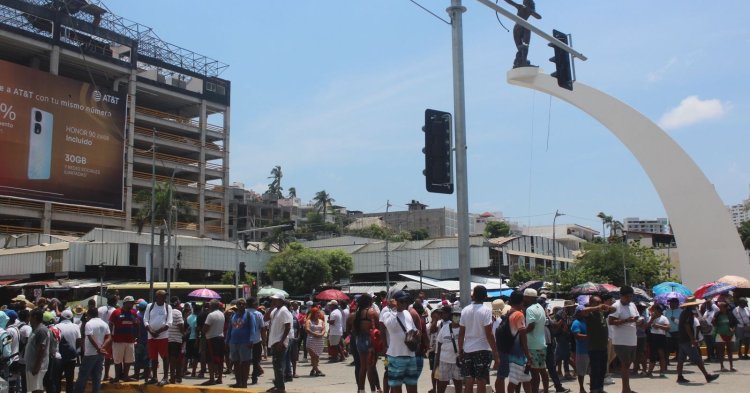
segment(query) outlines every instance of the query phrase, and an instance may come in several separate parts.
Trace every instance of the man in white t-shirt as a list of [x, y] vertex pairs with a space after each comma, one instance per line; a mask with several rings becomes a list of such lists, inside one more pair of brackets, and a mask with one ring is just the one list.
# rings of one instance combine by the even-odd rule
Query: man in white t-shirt
[[750, 307], [748, 307], [748, 299], [743, 297], [738, 300], [737, 305], [732, 311], [737, 321], [737, 324], [735, 330], [736, 337], [738, 344], [738, 357], [745, 360], [750, 359]]
[[[117, 308], [116, 307], [119, 300], [119, 295], [112, 295], [107, 298], [107, 304], [102, 306], [98, 308], [98, 314], [99, 318], [106, 322], [110, 321], [111, 316]], [[105, 355], [104, 366], [104, 375], [103, 380], [110, 380], [110, 369], [113, 362], [113, 352], [111, 347], [108, 347]]]
[[84, 348], [84, 352], [75, 387], [75, 393], [83, 393], [89, 379], [92, 379], [92, 393], [99, 393], [102, 376], [102, 370], [106, 349], [111, 339], [109, 325], [98, 316], [98, 311], [94, 308], [87, 310], [87, 315], [90, 319], [86, 323], [84, 333], [84, 338], [86, 341]]
[[170, 305], [166, 303], [166, 292], [163, 290], [158, 290], [155, 294], [155, 302], [148, 305], [144, 313], [143, 321], [145, 327], [148, 332], [148, 342], [147, 344], [148, 356], [151, 362], [151, 379], [145, 383], [150, 384], [156, 384], [159, 358], [161, 358], [163, 365], [163, 379], [157, 383], [162, 386], [168, 382], [169, 368], [168, 345], [168, 330], [172, 323], [172, 309]]
[[472, 391], [475, 383], [477, 384], [477, 393], [486, 393], [486, 386], [490, 382], [489, 373], [491, 363], [494, 359], [495, 365], [499, 364], [499, 358], [492, 328], [492, 310], [483, 304], [487, 298], [487, 289], [480, 285], [475, 287], [472, 292], [472, 303], [466, 306], [461, 313], [458, 343], [459, 355], [463, 363], [462, 369], [467, 391]]
[[615, 353], [620, 361], [620, 372], [622, 380], [622, 393], [631, 393], [629, 382], [630, 370], [630, 366], [635, 359], [637, 346], [637, 328], [636, 324], [641, 318], [636, 306], [632, 301], [634, 291], [632, 287], [623, 285], [620, 289], [621, 299], [613, 304], [615, 311], [609, 314], [608, 319], [609, 326], [611, 327], [611, 337]]
[[292, 314], [285, 305], [285, 295], [278, 293], [271, 297], [271, 310], [267, 312], [265, 317], [270, 323], [268, 335], [268, 347], [272, 354], [272, 361], [274, 373], [274, 392], [285, 392], [284, 358], [288, 345], [290, 332], [292, 327]]
[[336, 300], [331, 300], [328, 304], [330, 312], [328, 321], [329, 327], [329, 335], [328, 339], [330, 347], [329, 350], [330, 358], [330, 362], [335, 362], [343, 360], [341, 356], [341, 341], [343, 334], [343, 326], [344, 322], [343, 315]]
[[220, 384], [222, 383], [224, 355], [224, 333], [225, 317], [221, 303], [214, 298], [209, 304], [210, 312], [207, 317], [202, 329], [202, 331], [206, 338], [207, 352], [207, 360], [209, 371], [209, 379], [200, 385], [206, 386]]
[[386, 353], [388, 364], [388, 384], [390, 388], [400, 391], [402, 385], [406, 385], [407, 392], [416, 388], [420, 374], [415, 352], [408, 348], [405, 343], [406, 333], [414, 330], [418, 330], [411, 314], [408, 309], [411, 299], [408, 293], [401, 291], [397, 291], [391, 296], [396, 302], [396, 309], [384, 308], [380, 315], [380, 321], [386, 330], [388, 340]]

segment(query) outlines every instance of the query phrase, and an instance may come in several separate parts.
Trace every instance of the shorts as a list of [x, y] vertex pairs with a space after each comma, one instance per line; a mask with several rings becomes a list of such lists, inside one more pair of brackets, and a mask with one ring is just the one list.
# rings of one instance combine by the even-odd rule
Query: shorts
[[131, 364], [135, 362], [135, 352], [134, 343], [114, 342], [112, 345], [112, 356], [114, 364]]
[[668, 355], [667, 350], [667, 339], [666, 335], [651, 334], [649, 343], [650, 347], [650, 360], [655, 362], [659, 360], [659, 350], [664, 351], [665, 357]]
[[509, 354], [501, 352], [499, 354], [500, 362], [498, 366], [497, 375], [498, 378], [508, 378], [510, 370]]
[[590, 359], [588, 353], [576, 353], [575, 360], [575, 364], [576, 372], [578, 376], [583, 377], [589, 374], [590, 364]]
[[224, 345], [225, 345], [223, 337], [216, 337], [207, 339], [207, 361], [208, 361], [216, 365], [223, 365], [224, 357]]
[[473, 352], [465, 353], [462, 369], [462, 374], [465, 378], [480, 379], [486, 382], [490, 382], [489, 375], [492, 359], [492, 352], [490, 351], [483, 350]]
[[696, 347], [692, 346], [691, 343], [679, 343], [678, 352], [678, 362], [684, 362], [688, 357], [692, 363], [699, 364], [703, 364], [701, 355]]
[[387, 356], [388, 366], [387, 364], [388, 382], [389, 387], [397, 387], [403, 385], [416, 386], [418, 382], [420, 374], [417, 366], [416, 357], [406, 356], [392, 357], [394, 356]]
[[452, 380], [462, 380], [460, 368], [456, 363], [441, 362], [440, 361], [438, 365], [438, 375], [437, 379], [442, 382], [448, 382]]
[[105, 346], [106, 353], [104, 355], [105, 360], [112, 360], [113, 358], [113, 350], [112, 345], [113, 347], [113, 342], [111, 341], [109, 341]]
[[26, 370], [26, 392], [41, 391], [45, 391], [44, 382], [44, 377], [48, 370], [42, 367], [39, 372], [35, 375], [32, 374], [30, 370]]
[[570, 357], [570, 341], [566, 339], [561, 339], [558, 336], [557, 341], [557, 345], [555, 351], [555, 361], [558, 362], [563, 361], [567, 361]]
[[329, 335], [328, 340], [330, 346], [338, 346], [341, 342], [341, 340], [342, 336], [338, 335]]
[[164, 359], [168, 357], [168, 341], [167, 337], [162, 339], [149, 339], [147, 343], [148, 355], [149, 359], [153, 361], [158, 361], [159, 357]]
[[168, 353], [171, 359], [172, 358], [179, 358], [182, 354], [182, 343], [178, 342], [169, 342], [168, 345]]
[[618, 345], [614, 345], [614, 350], [615, 354], [622, 364], [631, 365], [635, 359], [637, 347], [635, 346]]
[[354, 336], [355, 344], [357, 351], [361, 354], [363, 354], [373, 350], [371, 343], [371, 339], [369, 333], [364, 334], [359, 334]]
[[733, 335], [725, 336], [727, 335], [720, 335], [716, 334], [719, 339], [718, 343], [719, 342], [725, 344], [727, 344], [735, 342], [735, 336]]
[[229, 351], [230, 359], [235, 362], [250, 362], [252, 359], [252, 344], [229, 344]]
[[199, 355], [197, 345], [198, 340], [194, 339], [188, 339], [186, 343], [186, 359], [198, 359]]
[[288, 353], [291, 360], [291, 361], [296, 363], [299, 359], [299, 339], [295, 338], [289, 338]]
[[531, 357], [531, 367], [534, 369], [546, 369], [546, 349], [531, 349], [529, 350]]
[[638, 358], [642, 358], [640, 357], [644, 355], [646, 348], [646, 341], [647, 341], [646, 337], [638, 337], [637, 339], [636, 356]]
[[531, 382], [531, 373], [525, 373], [525, 365], [519, 365], [515, 363], [511, 363], [509, 369], [509, 375], [508, 379], [509, 383], [515, 385], [519, 385], [523, 383]]

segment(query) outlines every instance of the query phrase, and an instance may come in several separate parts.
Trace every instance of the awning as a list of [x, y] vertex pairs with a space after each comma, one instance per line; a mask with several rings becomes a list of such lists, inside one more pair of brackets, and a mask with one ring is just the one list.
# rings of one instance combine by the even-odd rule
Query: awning
[[14, 284], [13, 284], [9, 286], [16, 287], [39, 286], [46, 287], [55, 284], [55, 286], [58, 286], [58, 280], [44, 280], [46, 281], [41, 281], [29, 282]]
[[[549, 260], [551, 261], [553, 257], [550, 255], [541, 254], [525, 252], [513, 250], [512, 249], [502, 248], [503, 251], [510, 255], [522, 256], [534, 258], [539, 259]], [[575, 259], [568, 258], [557, 256], [557, 260], [561, 262], [566, 262], [571, 263], [576, 262]]]

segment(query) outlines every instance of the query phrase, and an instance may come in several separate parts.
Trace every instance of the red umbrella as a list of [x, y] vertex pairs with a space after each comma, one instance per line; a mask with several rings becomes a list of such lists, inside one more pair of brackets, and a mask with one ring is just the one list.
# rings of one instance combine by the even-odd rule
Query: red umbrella
[[600, 284], [606, 291], [611, 292], [619, 292], [620, 288], [612, 284], [604, 283], [605, 284]]
[[717, 283], [715, 282], [711, 282], [704, 284], [697, 288], [695, 292], [694, 291], [694, 296], [699, 299], [702, 299], [705, 292], [711, 287]]
[[221, 297], [218, 293], [210, 289], [204, 288], [200, 289], [197, 289], [193, 291], [188, 294], [189, 297], [192, 297], [204, 299], [220, 299]]
[[321, 292], [315, 295], [315, 300], [341, 300], [348, 301], [349, 297], [341, 291], [336, 289], [329, 289]]

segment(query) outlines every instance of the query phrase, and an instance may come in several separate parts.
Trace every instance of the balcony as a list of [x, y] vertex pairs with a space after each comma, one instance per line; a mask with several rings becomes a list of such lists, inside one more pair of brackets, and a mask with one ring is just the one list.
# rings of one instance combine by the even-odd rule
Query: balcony
[[[188, 127], [200, 128], [200, 122], [194, 119], [182, 117], [174, 114], [168, 113], [146, 108], [137, 105], [135, 110], [137, 114], [162, 120], [171, 122]], [[206, 130], [220, 134], [224, 134], [224, 128], [221, 126], [210, 124], [206, 124]]]

